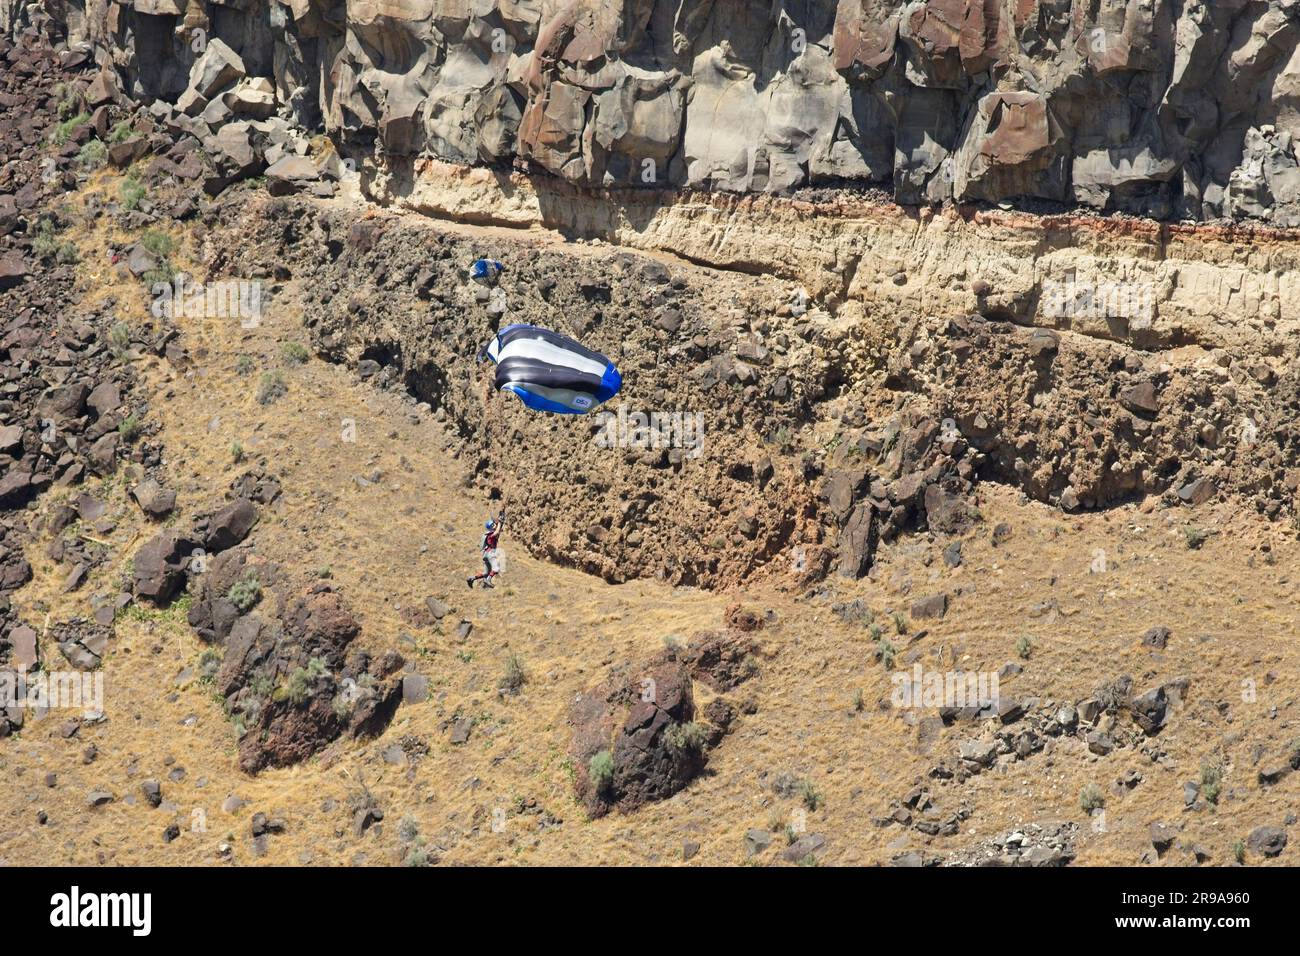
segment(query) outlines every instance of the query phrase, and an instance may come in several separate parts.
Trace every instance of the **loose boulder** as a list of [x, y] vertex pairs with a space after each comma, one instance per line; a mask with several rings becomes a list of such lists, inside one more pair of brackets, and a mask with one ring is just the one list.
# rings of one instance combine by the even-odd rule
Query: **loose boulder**
[[188, 534], [169, 529], [149, 541], [137, 552], [133, 565], [133, 585], [136, 596], [160, 605], [168, 603], [184, 585], [189, 562], [196, 550], [200, 548], [200, 542]]
[[224, 507], [212, 516], [209, 522], [206, 537], [207, 549], [213, 553], [224, 551], [240, 543], [246, 538], [258, 521], [258, 512], [256, 507], [250, 500], [241, 498]]

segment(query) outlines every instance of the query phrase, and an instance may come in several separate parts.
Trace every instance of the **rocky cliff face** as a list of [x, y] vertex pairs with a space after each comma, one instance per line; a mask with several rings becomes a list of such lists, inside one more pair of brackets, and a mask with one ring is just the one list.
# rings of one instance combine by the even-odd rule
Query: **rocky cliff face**
[[[765, 192], [845, 182], [886, 186], [904, 204], [1008, 200], [1091, 207], [1168, 219], [1249, 219], [1300, 225], [1300, 172], [1292, 139], [1300, 124], [1300, 3], [1292, 0], [626, 0], [237, 0], [45, 0], [44, 9], [94, 46], [108, 85], [138, 99], [167, 101], [213, 130], [242, 113], [279, 113], [310, 129], [324, 128], [349, 154], [386, 164], [423, 155], [460, 164], [522, 167], [582, 185]], [[34, 7], [9, 0], [0, 15], [7, 27], [35, 16]], [[215, 44], [230, 67], [214, 73], [208, 52]], [[233, 97], [218, 83], [247, 75]]]
[[[1287, 179], [1294, 173], [1285, 92], [1294, 42], [1292, 4], [951, 4], [489, 3], [201, 6], [146, 0], [131, 6], [6, 7], [8, 25], [66, 24], [78, 65], [94, 50], [98, 72], [67, 89], [67, 107], [113, 142], [108, 159], [153, 183], [202, 181], [205, 220], [236, 229], [205, 264], [214, 275], [293, 275], [307, 283], [305, 324], [318, 354], [426, 403], [459, 435], [466, 482], [511, 500], [518, 538], [535, 554], [618, 581], [651, 576], [686, 585], [726, 586], [778, 566], [801, 579], [866, 573], [876, 545], [916, 526], [949, 533], [969, 523], [975, 483], [992, 478], [1072, 512], [1160, 495], [1169, 506], [1230, 494], [1275, 518], [1297, 512], [1294, 345], [1300, 322], [1296, 232], [1242, 223], [1176, 224], [1044, 211], [1074, 201], [1152, 214], [1290, 221]], [[568, 330], [619, 362], [629, 408], [706, 417], [709, 449], [698, 462], [688, 444], [580, 443], [581, 422], [557, 444], [555, 422], [495, 408], [481, 390], [476, 348], [507, 319]], [[354, 159], [365, 194], [383, 204], [468, 223], [550, 228], [567, 239], [601, 239], [626, 249], [547, 248], [553, 234], [427, 233], [398, 216], [357, 223], [351, 206], [316, 207], [345, 173]], [[899, 207], [866, 190], [816, 187], [887, 182], [903, 203], [1014, 198], [1029, 210]], [[253, 208], [233, 183], [262, 173], [273, 197], [309, 190], [310, 200]], [[467, 283], [463, 267], [482, 254], [510, 263], [493, 289]], [[145, 101], [122, 143], [108, 133], [110, 102]]]

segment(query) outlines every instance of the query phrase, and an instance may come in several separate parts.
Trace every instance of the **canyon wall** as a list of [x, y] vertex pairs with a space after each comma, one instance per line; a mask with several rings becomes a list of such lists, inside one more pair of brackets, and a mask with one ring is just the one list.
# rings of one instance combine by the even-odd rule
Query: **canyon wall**
[[[865, 574], [876, 542], [917, 526], [953, 532], [968, 521], [978, 480], [1005, 481], [1069, 511], [1158, 496], [1170, 508], [1229, 494], [1273, 517], [1296, 514], [1300, 483], [1295, 334], [1300, 323], [1300, 267], [1286, 184], [1296, 175], [1285, 92], [1296, 42], [1292, 3], [1051, 3], [525, 3], [182, 4], [176, 0], [44, 4], [5, 7], [6, 25], [68, 29], [64, 60], [95, 58], [95, 76], [68, 101], [69, 114], [142, 103], [126, 163], [159, 186], [182, 175], [202, 183], [204, 221], [226, 225], [249, 191], [227, 188], [263, 174], [271, 197], [330, 198], [344, 179], [344, 203], [266, 206], [207, 268], [242, 277], [262, 245], [263, 275], [278, 275], [296, 244], [294, 273], [313, 289], [304, 320], [317, 353], [412, 394], [447, 418], [464, 444], [468, 480], [498, 491], [515, 441], [550, 450], [514, 501], [580, 488], [580, 500], [518, 530], [532, 552], [618, 580], [647, 576], [708, 587], [748, 579], [779, 554], [809, 573]], [[494, 420], [476, 386], [475, 348], [508, 318], [569, 330], [629, 369], [654, 370], [628, 400], [707, 414], [711, 450], [702, 463], [632, 452], [627, 483], [607, 480], [602, 459], [567, 456], [549, 421]], [[499, 290], [465, 287], [465, 266], [480, 254], [509, 262]], [[499, 230], [421, 229], [419, 219], [350, 204], [359, 192], [383, 206]], [[726, 529], [699, 548], [698, 527], [720, 514]], [[557, 236], [613, 242], [624, 251], [557, 243]], [[769, 460], [798, 453], [799, 469], [780, 476]]]
[[46, 0], [38, 5], [7, 0], [0, 14], [7, 26], [46, 14], [68, 25], [73, 40], [92, 43], [107, 85], [137, 100], [173, 103], [212, 126], [230, 119], [230, 110], [211, 106], [195, 65], [216, 42], [269, 91], [224, 102], [237, 115], [252, 104], [331, 135], [345, 152], [386, 165], [399, 157], [524, 170], [591, 187], [777, 192], [844, 183], [886, 187], [901, 204], [1008, 201], [1048, 208], [1083, 206], [1168, 220], [1254, 220], [1300, 226], [1300, 171], [1292, 141], [1300, 125], [1300, 3], [1290, 0], [729, 0], [207, 0]]

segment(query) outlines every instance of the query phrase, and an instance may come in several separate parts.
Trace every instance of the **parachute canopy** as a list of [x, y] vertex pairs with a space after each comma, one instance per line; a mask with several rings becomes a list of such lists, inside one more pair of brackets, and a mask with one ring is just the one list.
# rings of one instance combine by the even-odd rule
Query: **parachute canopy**
[[497, 389], [515, 394], [531, 409], [562, 414], [581, 414], [589, 411], [616, 395], [622, 384], [621, 374], [607, 358], [558, 333], [531, 325], [513, 324], [501, 330], [482, 350], [479, 358], [490, 358], [496, 365], [495, 381]]
[[480, 281], [493, 281], [505, 269], [504, 265], [500, 261], [485, 259], [478, 259], [472, 265], [470, 271], [471, 278]]

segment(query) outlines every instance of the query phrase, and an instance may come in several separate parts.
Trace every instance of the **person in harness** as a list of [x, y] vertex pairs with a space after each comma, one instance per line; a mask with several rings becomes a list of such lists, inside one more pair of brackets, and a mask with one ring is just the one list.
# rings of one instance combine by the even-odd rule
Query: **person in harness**
[[485, 531], [481, 539], [481, 552], [485, 571], [467, 579], [467, 586], [472, 589], [478, 581], [484, 581], [486, 587], [494, 587], [493, 580], [501, 571], [501, 557], [498, 548], [499, 538], [504, 526], [505, 512], [504, 507], [496, 520], [490, 519], [485, 523]]

